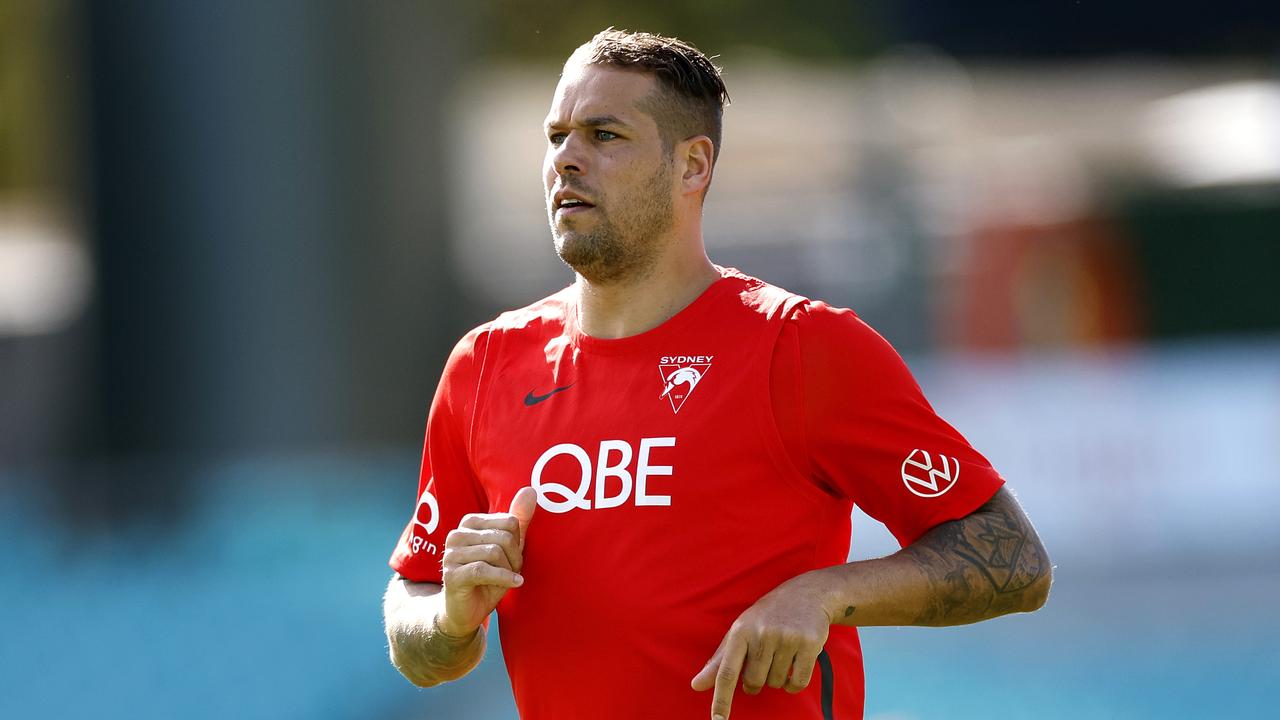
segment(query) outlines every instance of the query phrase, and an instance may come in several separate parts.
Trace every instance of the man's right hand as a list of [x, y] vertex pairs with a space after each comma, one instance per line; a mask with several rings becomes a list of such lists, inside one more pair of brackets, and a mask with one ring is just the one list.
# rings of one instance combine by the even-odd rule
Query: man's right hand
[[472, 635], [494, 609], [507, 590], [522, 585], [523, 546], [527, 528], [537, 506], [537, 492], [530, 486], [519, 490], [513, 499], [508, 513], [468, 514], [446, 538], [442, 577], [444, 608], [437, 620], [438, 629], [451, 637], [466, 637]]

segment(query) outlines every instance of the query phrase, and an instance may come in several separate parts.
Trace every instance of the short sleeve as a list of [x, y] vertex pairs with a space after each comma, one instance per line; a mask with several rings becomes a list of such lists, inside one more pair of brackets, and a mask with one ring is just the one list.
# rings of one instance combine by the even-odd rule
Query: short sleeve
[[797, 311], [794, 319], [799, 357], [801, 410], [810, 471], [817, 483], [855, 503], [870, 516], [883, 523], [904, 547], [938, 524], [966, 516], [988, 501], [1005, 482], [984, 457], [934, 411], [901, 357], [886, 340], [851, 311], [813, 301]]
[[465, 514], [487, 511], [487, 500], [474, 474], [468, 455], [471, 420], [474, 416], [482, 363], [489, 335], [477, 328], [466, 336], [456, 345], [445, 366], [430, 409], [413, 513], [393, 551], [388, 564], [403, 577], [414, 582], [441, 582], [441, 563], [446, 535], [457, 526]]

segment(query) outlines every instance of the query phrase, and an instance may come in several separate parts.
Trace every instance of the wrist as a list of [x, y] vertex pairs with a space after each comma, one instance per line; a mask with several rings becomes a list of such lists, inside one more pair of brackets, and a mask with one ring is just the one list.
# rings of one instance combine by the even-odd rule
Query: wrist
[[841, 572], [843, 565], [812, 570], [796, 579], [802, 582], [820, 610], [828, 618], [828, 624], [835, 624], [845, 617], [847, 608], [850, 607], [844, 592], [845, 584]]
[[432, 627], [433, 631], [447, 640], [457, 643], [462, 643], [472, 640], [480, 630], [480, 624], [470, 629], [459, 627], [450, 622], [446, 614], [442, 611], [433, 616]]

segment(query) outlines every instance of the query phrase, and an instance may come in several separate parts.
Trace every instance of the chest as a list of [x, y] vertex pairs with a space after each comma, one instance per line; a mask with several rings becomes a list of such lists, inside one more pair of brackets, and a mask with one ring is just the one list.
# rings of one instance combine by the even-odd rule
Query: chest
[[587, 513], [606, 514], [611, 510], [653, 508], [678, 513], [681, 505], [699, 505], [723, 489], [710, 479], [738, 464], [757, 465], [762, 459], [759, 443], [763, 385], [758, 356], [730, 343], [707, 343], [665, 352], [641, 352], [618, 355], [593, 355], [551, 342], [538, 357], [504, 358], [496, 368], [475, 435], [477, 471], [491, 501], [509, 497], [520, 487], [530, 484], [539, 490], [539, 508], [553, 514]]

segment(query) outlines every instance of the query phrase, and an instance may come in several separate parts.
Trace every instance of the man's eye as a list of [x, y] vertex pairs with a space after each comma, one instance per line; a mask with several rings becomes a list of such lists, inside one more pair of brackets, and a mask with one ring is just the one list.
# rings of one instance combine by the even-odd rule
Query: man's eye
[[548, 136], [550, 144], [554, 146], [558, 146], [563, 143], [565, 137], [564, 133], [554, 133]]
[[597, 139], [603, 141], [609, 141], [617, 138], [617, 135], [609, 131], [601, 130], [597, 130], [596, 133]]

